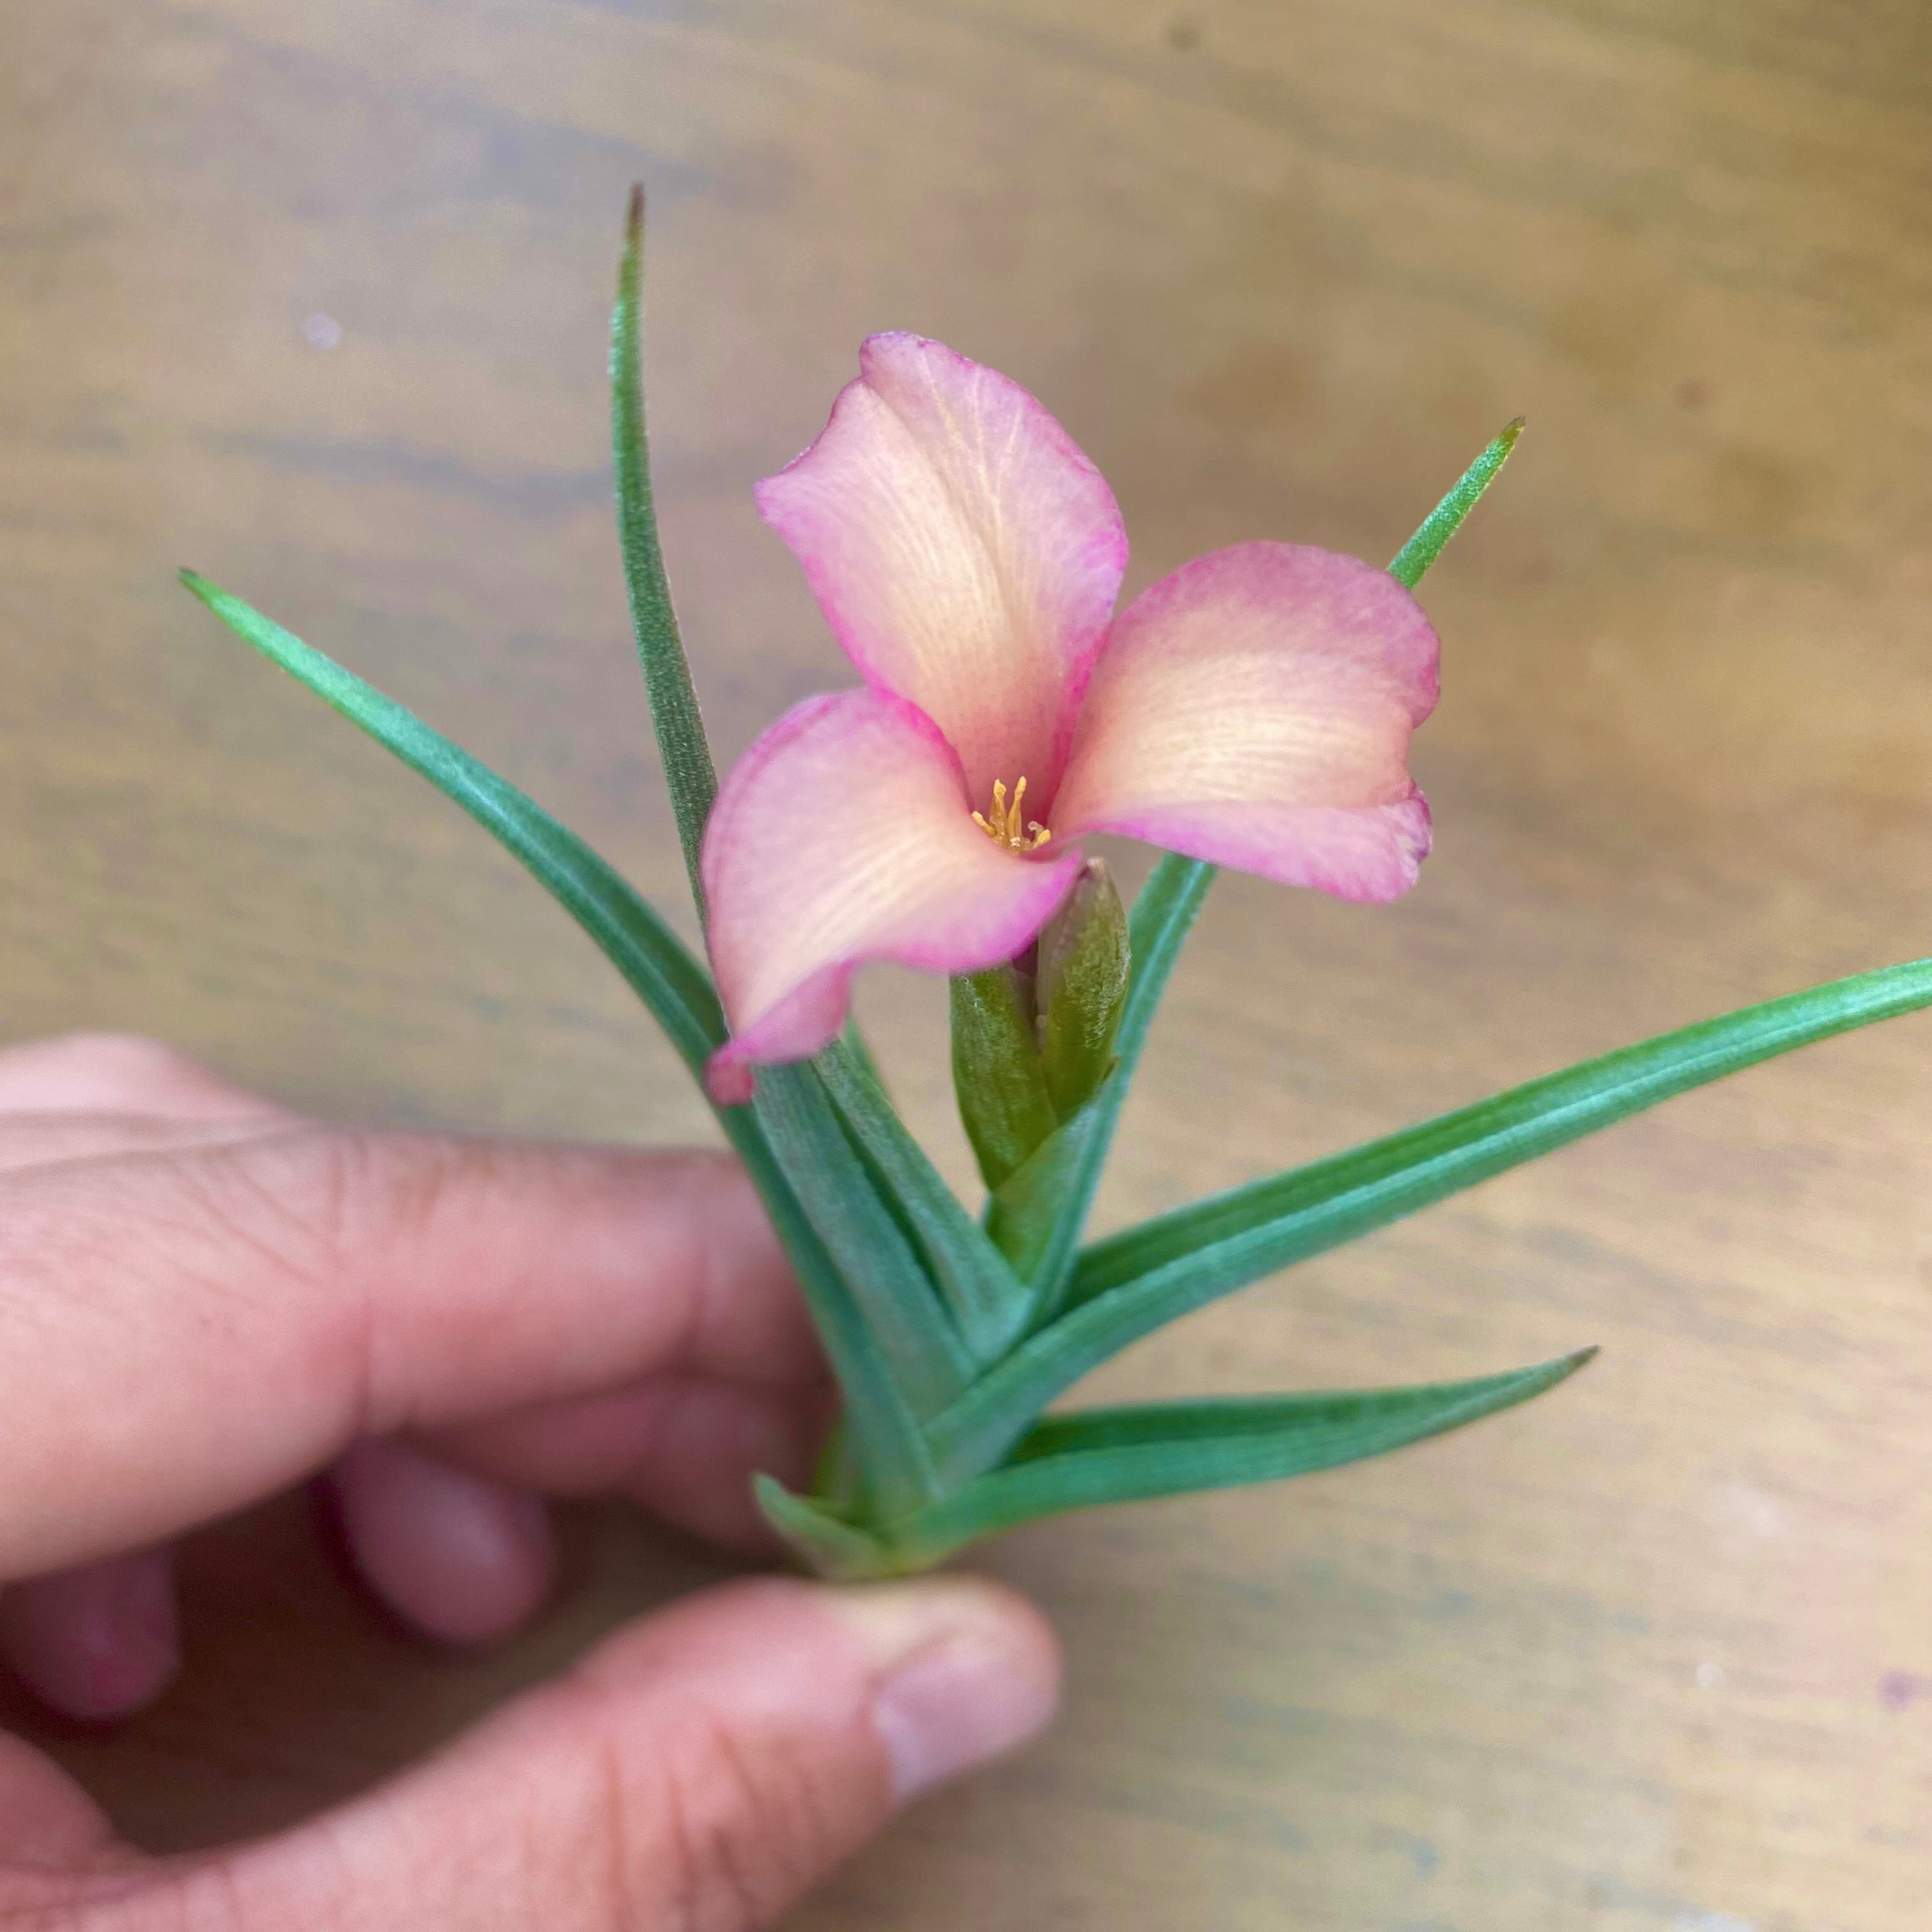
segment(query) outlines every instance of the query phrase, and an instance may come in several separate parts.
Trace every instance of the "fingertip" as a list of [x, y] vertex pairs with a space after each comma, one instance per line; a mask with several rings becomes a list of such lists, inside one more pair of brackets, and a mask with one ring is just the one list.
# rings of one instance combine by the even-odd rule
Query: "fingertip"
[[16, 1870], [20, 1864], [59, 1867], [99, 1858], [113, 1845], [115, 1834], [102, 1808], [70, 1776], [25, 1741], [0, 1732], [0, 1858]]
[[1016, 1750], [1045, 1730], [1057, 1711], [1062, 1679], [1060, 1648], [1049, 1623], [1035, 1606], [1003, 1584], [963, 1574], [828, 1590], [833, 1612], [863, 1642], [875, 1662], [870, 1714], [890, 1760], [895, 1799], [900, 1803]]
[[164, 1549], [117, 1556], [11, 1586], [0, 1598], [0, 1657], [26, 1686], [49, 1706], [68, 1718], [86, 1722], [107, 1723], [130, 1716], [155, 1700], [177, 1674], [181, 1660], [178, 1620], [170, 1553]]
[[[769, 1577], [710, 1590], [612, 1634], [556, 1681], [523, 1694], [430, 1760], [320, 1821], [244, 1850], [225, 1868], [228, 1893], [253, 1902], [263, 1923], [283, 1923], [298, 1899], [310, 1923], [334, 1912], [356, 1924], [763, 1926], [884, 1824], [894, 1804], [1016, 1746], [1048, 1720], [1058, 1684], [1058, 1650], [1042, 1618], [1006, 1589], [967, 1576], [942, 1576], [851, 1589]], [[317, 1892], [317, 1873], [350, 1895]]]
[[548, 1592], [554, 1565], [554, 1543], [548, 1513], [541, 1501], [526, 1492], [461, 1468], [398, 1439], [359, 1442], [338, 1460], [330, 1479], [346, 1552], [358, 1575], [386, 1606], [421, 1634], [445, 1643], [475, 1646], [506, 1637], [529, 1621]]
[[152, 1113], [176, 1120], [264, 1120], [285, 1118], [284, 1109], [231, 1083], [185, 1053], [161, 1041], [131, 1033], [79, 1031], [0, 1047], [0, 1111], [17, 1112], [99, 1111], [115, 1113]]

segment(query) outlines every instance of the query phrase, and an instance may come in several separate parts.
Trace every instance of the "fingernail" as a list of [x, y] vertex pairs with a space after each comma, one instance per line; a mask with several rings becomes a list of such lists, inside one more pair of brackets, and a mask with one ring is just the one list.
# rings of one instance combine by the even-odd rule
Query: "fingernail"
[[901, 1802], [1022, 1745], [1046, 1728], [1058, 1702], [1059, 1669], [1054, 1642], [1036, 1613], [1003, 1590], [965, 1578], [936, 1578], [918, 1582], [863, 1586], [836, 1592], [841, 1613], [865, 1642], [875, 1664], [871, 1714], [891, 1761], [896, 1798]]

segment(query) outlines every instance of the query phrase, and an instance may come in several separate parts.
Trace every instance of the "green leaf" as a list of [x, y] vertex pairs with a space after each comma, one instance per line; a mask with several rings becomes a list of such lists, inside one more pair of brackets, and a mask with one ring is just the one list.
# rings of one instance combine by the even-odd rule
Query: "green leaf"
[[[882, 1196], [814, 1066], [794, 1064], [761, 1070], [752, 1109], [808, 1220], [840, 1272], [909, 1412], [922, 1421], [938, 1413], [970, 1383], [976, 1367], [893, 1209]], [[921, 1457], [913, 1471], [922, 1486], [932, 1486], [931, 1466]]]
[[875, 1537], [833, 1515], [811, 1500], [792, 1493], [768, 1474], [760, 1473], [753, 1480], [754, 1496], [766, 1520], [815, 1574], [830, 1580], [846, 1582], [868, 1580], [893, 1574], [898, 1566]]
[[1520, 416], [1510, 422], [1486, 447], [1388, 565], [1388, 573], [1412, 591], [1455, 532], [1506, 461], [1525, 424]]
[[848, 1016], [842, 1037], [845, 1050], [861, 1074], [869, 1079], [886, 1105], [890, 1105], [890, 1096], [883, 1073], [855, 1016]]
[[1004, 1352], [1025, 1321], [1028, 1305], [1024, 1287], [1006, 1258], [952, 1191], [887, 1101], [875, 1078], [842, 1043], [834, 1043], [814, 1063], [860, 1152], [874, 1173], [881, 1197], [898, 1214], [976, 1369], [986, 1366]]
[[867, 1490], [864, 1468], [850, 1430], [843, 1420], [835, 1422], [819, 1451], [809, 1497], [814, 1504], [844, 1520], [849, 1520], [862, 1512]]
[[988, 1190], [996, 1191], [1054, 1130], [1056, 1118], [1040, 1058], [1029, 993], [1013, 967], [1007, 964], [975, 974], [953, 976], [950, 982], [952, 1061], [955, 1090], [964, 1127]]
[[[989, 1196], [986, 1210], [987, 1232], [1022, 1282], [1037, 1282], [1046, 1276], [1049, 1246], [1058, 1238], [1065, 1202], [1082, 1164], [1090, 1158], [1091, 1138], [1110, 1124], [1111, 1117], [1102, 1107], [1112, 1083], [1104, 1083], [1094, 1100], [1054, 1130]], [[1036, 1293], [1028, 1291], [1025, 1328], [1036, 1325], [1040, 1310]]]
[[1456, 1383], [1102, 1409], [1046, 1418], [1028, 1432], [1009, 1460], [892, 1529], [890, 1540], [903, 1564], [924, 1565], [980, 1538], [1040, 1517], [1089, 1507], [1276, 1480], [1364, 1460], [1463, 1425], [1528, 1399], [1567, 1378], [1597, 1352], [1590, 1348], [1538, 1366]]
[[[310, 688], [458, 804], [517, 857], [585, 931], [644, 1001], [700, 1084], [706, 1058], [726, 1037], [723, 1017], [708, 975], [658, 915], [603, 858], [521, 792], [397, 703], [245, 603], [191, 571], [182, 572], [182, 584], [236, 634]], [[931, 1468], [915, 1420], [906, 1411], [850, 1293], [775, 1161], [772, 1149], [750, 1109], [724, 1109], [719, 1120], [765, 1202], [819, 1327], [848, 1402], [862, 1460], [885, 1488], [914, 1499], [928, 1492], [922, 1474]]]
[[635, 638], [688, 874], [700, 919], [706, 910], [699, 862], [703, 830], [717, 790], [717, 780], [676, 616], [657, 532], [644, 419], [640, 338], [644, 199], [640, 184], [632, 190], [613, 320], [610, 359], [612, 430], [620, 545]]
[[[786, 1076], [752, 1111], [806, 1218], [864, 1311], [864, 1326], [890, 1362], [901, 1406], [921, 1411], [956, 1390], [970, 1365], [957, 1336], [932, 1307], [931, 1287], [868, 1175], [859, 1165], [814, 1076]], [[700, 871], [702, 836], [718, 784], [669, 587], [655, 514], [644, 406], [640, 345], [644, 200], [640, 186], [632, 190], [613, 318], [610, 359], [612, 434], [620, 544], [634, 630], [688, 874], [700, 919], [706, 914]], [[908, 1437], [896, 1418], [891, 1478], [881, 1478], [876, 1443], [868, 1442], [865, 1460], [872, 1479], [923, 1488], [930, 1477], [915, 1435]]]
[[245, 603], [190, 570], [183, 569], [182, 584], [236, 634], [288, 672], [457, 803], [518, 859], [595, 940], [656, 1018], [694, 1076], [701, 1078], [706, 1058], [726, 1037], [724, 1019], [708, 974], [662, 919], [602, 856], [518, 789], [389, 698]]
[[1342, 1244], [1689, 1090], [1814, 1042], [1932, 1005], [1932, 958], [1855, 976], [1715, 1018], [1592, 1060], [1354, 1149], [1194, 1204], [1099, 1242], [1081, 1256], [1069, 1311], [1022, 1345], [932, 1426], [931, 1441], [941, 1467], [989, 1463], [1041, 1408], [1090, 1370], [1167, 1322], [1280, 1268]]
[[865, 1492], [887, 1508], [908, 1508], [934, 1492], [934, 1465], [917, 1418], [912, 1414], [854, 1292], [794, 1192], [768, 1139], [748, 1108], [735, 1108], [719, 1114], [728, 1135], [759, 1192], [793, 1268], [844, 1398], [846, 1420], [841, 1432], [842, 1463], [856, 1463]]

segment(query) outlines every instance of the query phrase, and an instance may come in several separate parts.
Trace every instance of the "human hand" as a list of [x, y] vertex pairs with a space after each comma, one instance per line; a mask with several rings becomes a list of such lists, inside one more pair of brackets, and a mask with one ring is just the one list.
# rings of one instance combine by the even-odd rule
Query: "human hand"
[[[764, 1535], [746, 1490], [754, 1468], [801, 1481], [832, 1407], [822, 1360], [753, 1192], [724, 1157], [466, 1142], [328, 1129], [254, 1098], [162, 1047], [116, 1036], [80, 1036], [0, 1051], [0, 1660], [56, 1708], [97, 1719], [136, 1708], [166, 1684], [178, 1661], [169, 1540], [326, 1467], [355, 1564], [395, 1612], [435, 1637], [477, 1642], [513, 1629], [542, 1597], [550, 1558], [541, 1495], [617, 1490], [695, 1533], [748, 1547]], [[847, 1590], [772, 1578], [715, 1588], [617, 1632], [559, 1680], [524, 1694], [428, 1760], [323, 1817], [266, 1840], [185, 1858], [148, 1858], [120, 1844], [80, 1788], [22, 1742], [0, 1733], [0, 1924], [47, 1932], [542, 1928], [543, 1932], [732, 1932], [762, 1924], [880, 1826], [897, 1802], [1030, 1736], [1051, 1714], [1058, 1668], [1051, 1634], [1024, 1602], [991, 1583], [956, 1576]]]

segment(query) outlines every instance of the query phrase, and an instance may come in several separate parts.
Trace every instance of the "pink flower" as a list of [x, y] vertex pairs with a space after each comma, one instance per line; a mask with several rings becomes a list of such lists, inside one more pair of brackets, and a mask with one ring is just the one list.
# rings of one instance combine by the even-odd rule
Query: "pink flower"
[[929, 340], [891, 333], [871, 338], [818, 440], [756, 492], [760, 512], [791, 548], [864, 687], [808, 699], [770, 728], [728, 776], [707, 826], [702, 858], [715, 975], [734, 1037], [711, 1060], [709, 1084], [721, 1105], [749, 1098], [754, 1066], [809, 1057], [840, 1030], [856, 967], [880, 958], [950, 974], [980, 970], [1021, 953], [1071, 887], [1084, 836], [1106, 831], [1354, 901], [1389, 901], [1412, 886], [1431, 843], [1430, 813], [1406, 766], [1408, 738], [1437, 699], [1438, 640], [1416, 602], [1387, 574], [1355, 559], [1307, 547], [1255, 542], [1197, 559], [1113, 613], [1129, 550], [1118, 506], [1100, 472], [1042, 406], [1014, 382]]

